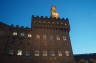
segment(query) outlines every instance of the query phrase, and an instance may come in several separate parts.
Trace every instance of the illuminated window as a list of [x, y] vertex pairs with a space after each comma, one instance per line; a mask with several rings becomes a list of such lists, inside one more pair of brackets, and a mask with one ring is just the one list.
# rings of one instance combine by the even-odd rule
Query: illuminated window
[[63, 40], [67, 40], [66, 36], [63, 36]]
[[40, 39], [40, 35], [36, 35], [36, 38], [39, 39]]
[[24, 36], [24, 33], [21, 33], [21, 36]]
[[47, 23], [50, 24], [50, 22]]
[[63, 24], [63, 22], [60, 22], [60, 24]]
[[56, 22], [52, 22], [52, 24], [56, 24]]
[[60, 51], [58, 51], [58, 56], [62, 56], [62, 52]]
[[17, 34], [17, 32], [13, 32], [13, 35], [16, 36]]
[[43, 56], [47, 56], [47, 51], [43, 51]]
[[56, 36], [56, 40], [60, 40], [60, 37], [58, 36]]
[[45, 41], [47, 38], [47, 37], [44, 33], [43, 38]]
[[22, 50], [18, 50], [17, 53], [18, 56], [21, 56], [22, 54]]
[[65, 55], [67, 56], [71, 56], [69, 54], [69, 51], [65, 51]]
[[32, 37], [32, 35], [30, 34], [28, 34], [28, 37]]
[[26, 56], [31, 56], [31, 55], [30, 51], [26, 51], [26, 55], [25, 53]]
[[14, 55], [14, 50], [9, 50], [8, 53], [10, 55]]
[[36, 50], [35, 52], [35, 56], [39, 56], [39, 50]]
[[49, 53], [49, 56], [55, 56], [55, 52], [53, 51], [49, 51], [48, 55]]

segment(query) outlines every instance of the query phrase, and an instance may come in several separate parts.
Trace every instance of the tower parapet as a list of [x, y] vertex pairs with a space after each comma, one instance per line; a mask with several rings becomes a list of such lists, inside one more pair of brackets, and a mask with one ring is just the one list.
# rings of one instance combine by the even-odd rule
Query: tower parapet
[[66, 29], [68, 31], [70, 31], [70, 26], [68, 18], [65, 19], [65, 18], [60, 19], [59, 17], [58, 19], [54, 17], [55, 18], [44, 16], [46, 17], [40, 16], [32, 16], [32, 27], [40, 28], [44, 27], [42, 28], [46, 27], [44, 28], [48, 27], [46, 28], [55, 28], [59, 29], [57, 28]]

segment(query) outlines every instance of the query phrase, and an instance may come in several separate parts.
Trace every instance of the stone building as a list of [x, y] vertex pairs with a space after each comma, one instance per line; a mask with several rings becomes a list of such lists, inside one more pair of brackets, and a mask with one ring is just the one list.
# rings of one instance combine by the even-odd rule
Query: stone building
[[70, 33], [70, 26], [68, 18], [62, 18], [62, 20], [59, 16], [58, 12], [56, 11], [56, 7], [52, 7], [51, 12], [51, 16], [50, 18], [41, 16], [42, 17], [38, 16], [32, 16], [32, 21], [31, 25], [32, 24], [31, 28], [26, 28], [18, 26], [8, 25], [4, 23], [0, 22], [0, 63], [75, 63], [74, 57], [73, 55], [71, 43], [70, 38], [69, 31]]
[[76, 63], [96, 63], [96, 53], [92, 53], [88, 54], [75, 54], [74, 56]]

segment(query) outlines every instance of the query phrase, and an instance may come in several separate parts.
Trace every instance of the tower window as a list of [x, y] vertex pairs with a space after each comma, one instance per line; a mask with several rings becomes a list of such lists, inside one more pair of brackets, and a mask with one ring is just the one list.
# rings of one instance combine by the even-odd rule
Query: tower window
[[17, 34], [17, 32], [13, 32], [13, 35], [16, 36]]
[[35, 52], [35, 56], [39, 56], [39, 50], [36, 50]]
[[40, 39], [40, 35], [37, 34], [36, 37], [38, 39]]
[[60, 24], [63, 24], [63, 22], [60, 22]]
[[68, 56], [70, 56], [69, 51], [65, 51], [65, 55]]
[[43, 56], [47, 56], [47, 51], [43, 51]]
[[58, 56], [62, 56], [62, 52], [60, 51], [58, 51]]
[[32, 37], [32, 35], [30, 34], [28, 34], [28, 37]]
[[52, 24], [56, 24], [56, 22], [52, 22]]
[[22, 54], [22, 50], [18, 50], [17, 53], [18, 56], [21, 56]]
[[24, 33], [21, 33], [21, 36], [24, 36]]
[[50, 22], [47, 23], [50, 24]]
[[63, 36], [63, 40], [67, 40], [66, 36]]
[[43, 37], [44, 40], [48, 39], [47, 38], [46, 34], [44, 34]]
[[56, 36], [56, 40], [60, 40], [60, 37], [58, 36]]

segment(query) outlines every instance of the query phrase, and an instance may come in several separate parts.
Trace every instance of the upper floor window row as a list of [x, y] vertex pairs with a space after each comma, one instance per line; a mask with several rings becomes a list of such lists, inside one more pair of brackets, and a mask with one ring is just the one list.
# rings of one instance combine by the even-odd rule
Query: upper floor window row
[[[26, 35], [28, 36], [26, 37], [32, 37], [32, 34], [28, 33], [30, 34], [20, 33], [20, 36], [22, 36], [22, 37]], [[17, 32], [14, 32], [12, 33], [14, 37], [15, 36], [19, 35]]]
[[[48, 36], [45, 34], [40, 36], [38, 33], [36, 36], [37, 39], [41, 39], [42, 38], [44, 40], [54, 40], [52, 39], [61, 40], [65, 40], [63, 41], [67, 40], [67, 37], [66, 36], [62, 36], [56, 35], [58, 36], [51, 36], [53, 35]], [[54, 39], [54, 37], [55, 37], [55, 38]]]
[[18, 56], [23, 56], [21, 55], [30, 56], [32, 55], [33, 56], [70, 56], [70, 52], [68, 50], [64, 51], [59, 50], [55, 51], [51, 51], [53, 50], [49, 51], [45, 50], [41, 51], [37, 50], [31, 51], [24, 51], [20, 49], [16, 51], [12, 50], [8, 50], [8, 53], [6, 54], [11, 55], [15, 55], [16, 54]]
[[[42, 35], [36, 34], [36, 39], [41, 39], [42, 38], [44, 40], [48, 40], [46, 39], [51, 40], [55, 39], [58, 40], [67, 40], [67, 37], [65, 36], [60, 36], [58, 35], [54, 36], [52, 35], [48, 36], [45, 34]], [[32, 34], [28, 33], [30, 34], [21, 33], [20, 32], [20, 36], [24, 37], [22, 36], [26, 36], [30, 38], [32, 37]], [[13, 36], [15, 36], [19, 35], [17, 32], [13, 32]]]
[[33, 23], [37, 24], [41, 23], [46, 24], [64, 24], [66, 27], [67, 23], [66, 22], [58, 21], [60, 22], [52, 21], [54, 22], [46, 21], [34, 21]]

